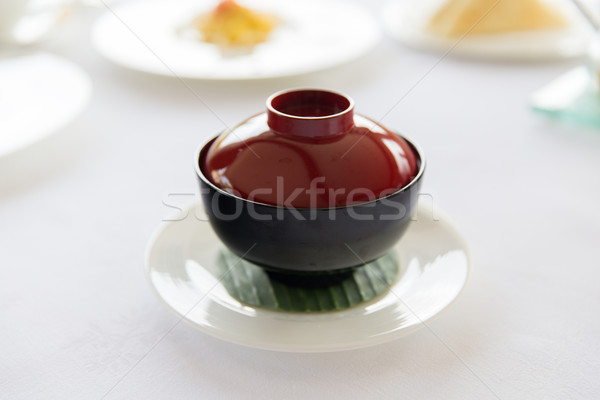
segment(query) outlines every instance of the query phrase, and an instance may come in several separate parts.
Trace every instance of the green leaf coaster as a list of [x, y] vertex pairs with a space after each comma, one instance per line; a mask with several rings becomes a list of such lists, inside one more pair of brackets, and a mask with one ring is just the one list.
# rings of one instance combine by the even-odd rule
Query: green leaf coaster
[[261, 267], [238, 257], [226, 249], [222, 249], [219, 254], [217, 264], [223, 277], [222, 283], [231, 296], [246, 305], [273, 310], [301, 312], [322, 312], [343, 310], [373, 299], [386, 291], [398, 276], [399, 264], [395, 253], [391, 252], [370, 263], [340, 272], [312, 273], [275, 272]]

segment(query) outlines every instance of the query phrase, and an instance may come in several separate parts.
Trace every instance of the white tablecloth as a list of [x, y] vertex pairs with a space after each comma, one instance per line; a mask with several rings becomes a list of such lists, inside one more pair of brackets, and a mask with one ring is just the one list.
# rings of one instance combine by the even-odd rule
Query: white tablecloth
[[[45, 48], [82, 66], [93, 79], [94, 94], [89, 108], [62, 132], [0, 161], [0, 399], [88, 399], [297, 398], [592, 399], [600, 394], [600, 206], [600, 131], [559, 123], [534, 114], [528, 109], [528, 95], [581, 61], [542, 63], [497, 63], [447, 58], [436, 65], [440, 55], [415, 52], [387, 38], [366, 57], [341, 67], [299, 77], [239, 83], [187, 81], [188, 88], [177, 80], [135, 73], [109, 64], [92, 49], [87, 32], [101, 10], [87, 9]], [[153, 295], [144, 277], [143, 256], [148, 239], [161, 220], [174, 210], [164, 203], [184, 205], [197, 200], [192, 154], [201, 141], [224, 126], [191, 92], [190, 87], [229, 126], [263, 109], [266, 96], [285, 87], [323, 87], [345, 91], [355, 99], [357, 110], [411, 136], [423, 146], [429, 159], [424, 188], [465, 234], [472, 252], [472, 275], [462, 296], [426, 328], [390, 343], [355, 351], [321, 354], [273, 353], [226, 343], [199, 332], [167, 311]], [[371, 5], [373, 13], [383, 4], [379, 1]]]

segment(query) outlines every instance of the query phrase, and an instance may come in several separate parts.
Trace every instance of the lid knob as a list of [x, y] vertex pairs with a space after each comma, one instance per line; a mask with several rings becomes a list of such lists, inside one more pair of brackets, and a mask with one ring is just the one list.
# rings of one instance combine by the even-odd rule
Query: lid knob
[[297, 137], [314, 138], [329, 137], [349, 131], [354, 125], [353, 113], [355, 104], [351, 98], [340, 93], [315, 89], [304, 89], [296, 90], [292, 89], [276, 93], [267, 99], [267, 123], [271, 130], [283, 135]]

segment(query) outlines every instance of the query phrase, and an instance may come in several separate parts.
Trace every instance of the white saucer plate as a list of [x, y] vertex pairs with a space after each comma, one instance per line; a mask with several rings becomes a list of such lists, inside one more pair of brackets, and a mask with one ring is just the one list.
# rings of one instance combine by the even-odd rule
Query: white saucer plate
[[198, 35], [189, 35], [189, 24], [195, 17], [212, 9], [217, 2], [210, 0], [154, 0], [116, 5], [98, 20], [92, 32], [92, 41], [97, 50], [108, 59], [127, 68], [154, 74], [184, 78], [215, 80], [239, 80], [269, 78], [294, 75], [315, 71], [347, 62], [362, 55], [374, 46], [380, 40], [380, 32], [377, 24], [370, 14], [358, 6], [334, 0], [306, 0], [294, 2], [270, 0], [239, 1], [244, 5], [258, 11], [276, 15], [281, 21], [277, 28], [272, 32], [268, 41], [257, 45], [251, 52], [226, 54], [216, 45], [203, 42]]
[[295, 352], [322, 352], [348, 350], [384, 343], [411, 332], [439, 313], [455, 300], [465, 286], [469, 272], [469, 259], [467, 247], [462, 237], [448, 220], [430, 207], [421, 204], [407, 232], [393, 250], [397, 255], [400, 268], [397, 279], [386, 293], [370, 301], [345, 310], [319, 313], [303, 313], [272, 311], [248, 306], [231, 297], [220, 282], [216, 262], [221, 244], [204, 218], [201, 204], [191, 207], [162, 224], [148, 245], [146, 256], [146, 272], [151, 287], [169, 309], [196, 328], [215, 337], [239, 344], [262, 349]]
[[32, 54], [0, 57], [0, 157], [4, 156], [34, 143], [62, 129], [78, 115], [88, 103], [92, 90], [91, 82], [86, 73], [74, 64], [57, 56], [41, 52]]
[[561, 29], [536, 32], [521, 32], [491, 35], [467, 37], [462, 39], [451, 39], [441, 38], [426, 32], [426, 26], [440, 1], [436, 0], [418, 2], [403, 0], [393, 0], [384, 6], [381, 15], [385, 29], [393, 38], [413, 48], [438, 52], [444, 54], [449, 52], [453, 55], [475, 58], [506, 60], [540, 60], [563, 59], [580, 56], [586, 53], [593, 35], [592, 30], [579, 14], [578, 10], [568, 1], [552, 0], [546, 1], [560, 8], [570, 23], [568, 27]]

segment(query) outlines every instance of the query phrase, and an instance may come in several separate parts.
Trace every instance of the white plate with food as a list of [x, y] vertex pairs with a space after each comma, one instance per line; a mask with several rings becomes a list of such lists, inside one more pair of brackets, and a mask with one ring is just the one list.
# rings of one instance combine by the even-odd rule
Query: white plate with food
[[189, 207], [164, 222], [150, 241], [146, 254], [146, 274], [151, 286], [161, 301], [181, 319], [203, 332], [224, 340], [251, 347], [277, 351], [300, 352], [323, 352], [349, 350], [388, 342], [426, 325], [428, 321], [448, 307], [463, 290], [469, 275], [469, 254], [465, 240], [449, 220], [429, 205], [421, 202], [406, 233], [391, 251], [398, 272], [385, 291], [368, 301], [334, 311], [320, 312], [277, 311], [251, 305], [252, 294], [245, 301], [232, 294], [227, 281], [231, 276], [242, 281], [257, 280], [249, 275], [247, 270], [238, 275], [235, 271], [244, 261], [234, 256], [238, 260], [225, 265], [219, 265], [224, 247], [206, 220], [201, 204]]
[[[333, 0], [306, 0], [293, 2], [270, 0], [240, 1], [239, 5], [246, 9], [236, 13], [226, 23], [215, 17], [211, 26], [209, 15], [215, 15], [219, 2], [212, 0], [153, 0], [122, 4], [111, 8], [98, 20], [93, 29], [92, 40], [97, 50], [108, 59], [124, 67], [149, 73], [184, 78], [216, 80], [235, 80], [269, 78], [301, 74], [339, 65], [363, 55], [380, 40], [379, 26], [368, 12], [355, 5]], [[255, 44], [249, 44], [241, 38], [248, 33], [259, 33]]]
[[440, 53], [479, 58], [518, 60], [533, 60], [562, 59], [580, 56], [586, 53], [593, 35], [592, 30], [581, 16], [576, 7], [567, 0], [503, 0], [496, 4], [496, 0], [433, 0], [418, 2], [403, 0], [395, 0], [384, 6], [382, 17], [386, 31], [394, 38], [413, 48], [435, 51]]
[[31, 54], [0, 55], [0, 157], [32, 144], [51, 134], [58, 132], [76, 117], [87, 106], [92, 90], [91, 81], [85, 72], [76, 65], [55, 55], [40, 52]]

